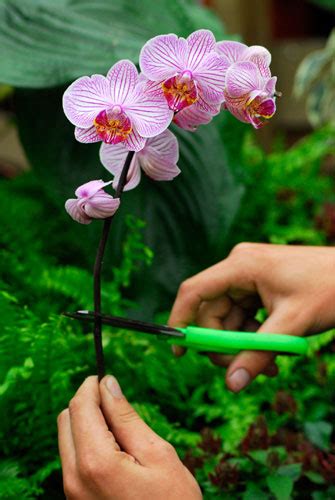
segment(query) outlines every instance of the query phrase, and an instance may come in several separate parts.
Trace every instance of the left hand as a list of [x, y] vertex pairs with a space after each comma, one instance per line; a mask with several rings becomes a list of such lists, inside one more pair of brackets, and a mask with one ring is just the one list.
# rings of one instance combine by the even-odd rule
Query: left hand
[[172, 445], [161, 438], [141, 419], [123, 395], [115, 377], [107, 376], [99, 384], [96, 377], [90, 377], [86, 379], [70, 402], [69, 407], [60, 414], [58, 420], [59, 444], [63, 473], [64, 488], [67, 498], [72, 500], [146, 500], [151, 499], [160, 500], [198, 500], [202, 498], [199, 486], [189, 471], [184, 467]]

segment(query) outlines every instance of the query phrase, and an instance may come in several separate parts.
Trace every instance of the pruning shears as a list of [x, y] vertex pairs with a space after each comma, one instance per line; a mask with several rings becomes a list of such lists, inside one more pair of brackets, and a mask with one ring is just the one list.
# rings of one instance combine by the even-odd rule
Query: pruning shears
[[91, 311], [84, 310], [73, 313], [63, 313], [68, 317], [87, 322], [94, 322], [96, 317], [100, 318], [102, 324], [109, 325], [121, 329], [125, 329], [144, 333], [154, 335], [172, 345], [172, 344], [204, 352], [213, 352], [225, 354], [235, 354], [242, 350], [276, 351], [280, 354], [294, 354], [301, 355], [306, 354], [309, 346], [308, 341], [304, 338], [289, 335], [265, 333], [259, 334], [247, 332], [222, 330], [205, 328], [197, 326], [189, 326], [182, 328], [177, 328], [120, 317], [102, 314], [96, 314]]

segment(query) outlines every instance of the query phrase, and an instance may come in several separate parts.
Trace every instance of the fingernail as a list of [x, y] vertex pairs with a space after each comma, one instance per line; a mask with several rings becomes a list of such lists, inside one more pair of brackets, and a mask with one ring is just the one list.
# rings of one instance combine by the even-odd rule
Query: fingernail
[[229, 386], [233, 392], [238, 392], [249, 384], [251, 378], [247, 370], [243, 368], [239, 368], [241, 369], [238, 369], [229, 376]]
[[112, 395], [114, 397], [118, 399], [121, 399], [123, 396], [123, 394], [120, 386], [116, 378], [112, 376], [108, 376], [106, 382], [106, 386], [109, 391]]
[[174, 345], [172, 345], [171, 350], [172, 348], [172, 353], [176, 356], [178, 352], [178, 348]]

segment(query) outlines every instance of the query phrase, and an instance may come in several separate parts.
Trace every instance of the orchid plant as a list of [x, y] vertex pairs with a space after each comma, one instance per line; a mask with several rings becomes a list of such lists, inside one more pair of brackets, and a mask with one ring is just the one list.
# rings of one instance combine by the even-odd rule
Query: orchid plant
[[[197, 30], [184, 39], [174, 34], [159, 35], [146, 42], [139, 55], [140, 74], [132, 61], [122, 60], [113, 65], [106, 75], [83, 76], [72, 83], [63, 94], [63, 106], [65, 114], [75, 128], [75, 136], [78, 141], [84, 143], [102, 142], [100, 153], [101, 164], [114, 176], [111, 181], [93, 180], [77, 188], [74, 199], [67, 200], [65, 207], [70, 216], [79, 223], [88, 224], [94, 219], [105, 219], [94, 267], [94, 309], [95, 315], [94, 334], [99, 380], [104, 376], [104, 360], [102, 347], [101, 300], [101, 277], [102, 261], [113, 216], [119, 206], [122, 193], [139, 185], [142, 172], [156, 181], [173, 179], [181, 172], [177, 165], [179, 154], [177, 138], [168, 128], [172, 121], [181, 128], [194, 132], [199, 125], [207, 124], [222, 110], [227, 110], [239, 120], [250, 124], [257, 129], [262, 127], [276, 112], [276, 77], [272, 77], [270, 69], [271, 55], [266, 48], [259, 46], [248, 46], [235, 41], [217, 41], [210, 30]], [[114, 198], [103, 189], [110, 185], [115, 189]]]

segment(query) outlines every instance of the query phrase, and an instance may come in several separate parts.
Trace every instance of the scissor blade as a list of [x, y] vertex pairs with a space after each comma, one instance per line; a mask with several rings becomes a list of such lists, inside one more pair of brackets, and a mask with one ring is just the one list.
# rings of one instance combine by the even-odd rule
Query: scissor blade
[[100, 314], [96, 314], [91, 311], [78, 311], [74, 313], [64, 313], [65, 316], [85, 321], [94, 322], [96, 315], [100, 318], [102, 323], [105, 324], [116, 327], [156, 335], [161, 335], [171, 337], [176, 337], [183, 338], [185, 335], [181, 331], [165, 325], [161, 325], [115, 316]]

